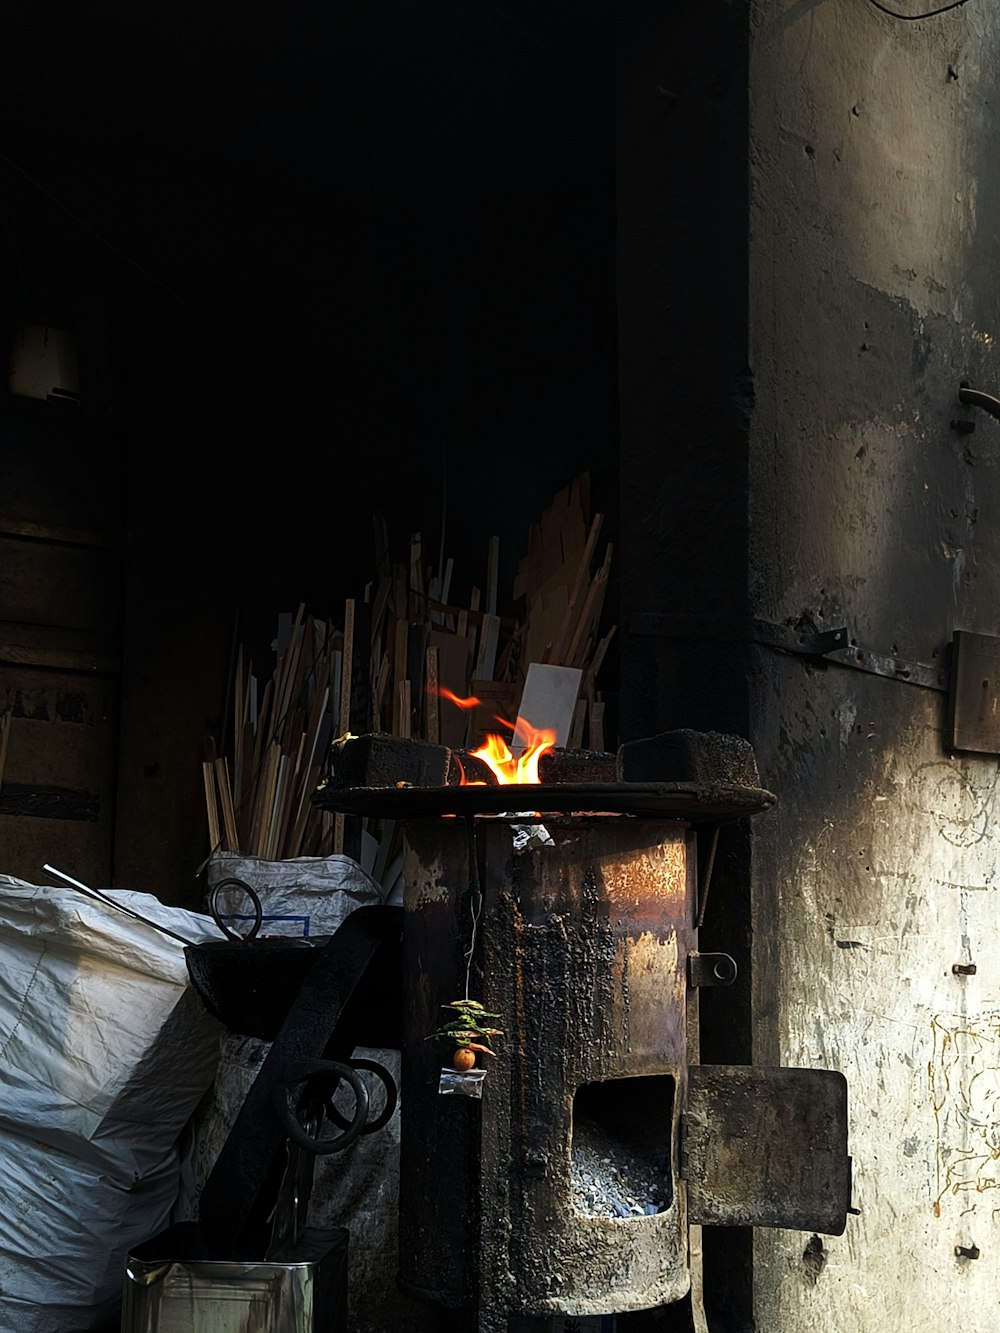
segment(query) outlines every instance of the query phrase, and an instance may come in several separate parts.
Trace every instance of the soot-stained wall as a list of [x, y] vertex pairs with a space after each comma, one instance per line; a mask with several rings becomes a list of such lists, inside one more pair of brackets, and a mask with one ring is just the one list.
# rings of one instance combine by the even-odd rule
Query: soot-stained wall
[[[623, 672], [633, 734], [681, 725], [737, 731], [753, 740], [763, 783], [779, 796], [775, 808], [729, 839], [701, 943], [728, 950], [742, 966], [737, 988], [704, 997], [703, 1058], [841, 1070], [848, 1080], [856, 1214], [840, 1238], [778, 1230], [705, 1237], [708, 1311], [725, 1329], [801, 1333], [955, 1325], [986, 1333], [996, 1328], [996, 1169], [1000, 987], [990, 960], [996, 954], [996, 756], [952, 753], [947, 742], [949, 648], [956, 629], [998, 633], [1000, 426], [957, 400], [961, 381], [998, 393], [1000, 181], [995, 160], [998, 21], [990, 7], [971, 2], [917, 23], [889, 16], [869, 1], [705, 6], [694, 19], [662, 18], [644, 55], [644, 97], [622, 94], [619, 218], [625, 604], [631, 611]], [[860, 649], [927, 667], [920, 684], [765, 646], [776, 634], [843, 627]], [[743, 63], [743, 81], [716, 115], [717, 73]]]
[[[750, 339], [757, 400], [750, 435], [751, 586], [754, 614], [767, 622], [846, 627], [861, 647], [946, 670], [954, 630], [998, 631], [1000, 431], [993, 419], [961, 409], [956, 392], [963, 379], [995, 393], [1000, 384], [997, 354], [1000, 188], [995, 152], [998, 19], [990, 6], [971, 4], [916, 24], [889, 17], [871, 5], [789, 5], [769, 1], [752, 6], [751, 109]], [[849, 1080], [856, 1207], [844, 1236], [823, 1240], [823, 1264], [805, 1258], [805, 1236], [758, 1232], [755, 1243], [755, 1312], [759, 1328], [800, 1331], [953, 1325], [985, 1333], [997, 1326], [996, 1219], [1000, 1018], [995, 830], [997, 758], [950, 753], [945, 692], [832, 665], [822, 670], [773, 653], [760, 662], [751, 712], [759, 763], [780, 802], [756, 829], [753, 875], [755, 1059], [841, 1069]], [[970, 435], [951, 427], [957, 418], [976, 422]], [[974, 962], [975, 975], [952, 972]]]

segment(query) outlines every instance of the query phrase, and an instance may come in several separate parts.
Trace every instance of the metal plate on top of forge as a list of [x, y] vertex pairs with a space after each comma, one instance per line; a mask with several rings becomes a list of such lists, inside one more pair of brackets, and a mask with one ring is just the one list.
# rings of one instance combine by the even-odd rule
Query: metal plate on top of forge
[[524, 820], [523, 806], [538, 814], [607, 814], [683, 820], [690, 823], [742, 818], [768, 810], [777, 798], [764, 789], [732, 785], [704, 786], [678, 782], [648, 783], [579, 783], [413, 787], [322, 788], [312, 799], [321, 808], [346, 814], [404, 820], [453, 816], [495, 815]]

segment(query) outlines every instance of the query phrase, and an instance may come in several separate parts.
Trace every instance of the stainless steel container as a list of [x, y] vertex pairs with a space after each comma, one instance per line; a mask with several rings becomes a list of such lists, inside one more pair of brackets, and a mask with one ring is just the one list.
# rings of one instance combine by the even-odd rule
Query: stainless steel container
[[348, 1231], [342, 1229], [306, 1230], [294, 1246], [279, 1257], [258, 1261], [223, 1261], [200, 1257], [195, 1228], [178, 1225], [128, 1255], [123, 1295], [122, 1333], [248, 1333], [343, 1333], [346, 1327]]

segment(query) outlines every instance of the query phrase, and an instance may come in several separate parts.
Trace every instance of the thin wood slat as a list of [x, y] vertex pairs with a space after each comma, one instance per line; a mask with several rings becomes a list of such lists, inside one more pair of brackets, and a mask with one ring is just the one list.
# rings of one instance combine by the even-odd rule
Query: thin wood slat
[[425, 740], [437, 744], [440, 738], [439, 656], [437, 647], [428, 647], [426, 651], [425, 686]]
[[564, 617], [558, 633], [546, 660], [553, 665], [573, 665], [570, 647], [573, 641], [572, 635], [579, 599], [588, 574], [598, 538], [603, 522], [603, 514], [597, 514], [593, 519], [586, 543], [575, 572]]
[[202, 766], [210, 847], [212, 853], [219, 849], [221, 842], [221, 833], [216, 793], [215, 773], [214, 764], [209, 760], [203, 760]]
[[582, 747], [587, 708], [587, 702], [585, 698], [580, 698], [575, 707], [572, 727], [567, 744], [569, 749], [578, 749]]
[[581, 645], [586, 646], [586, 638], [591, 632], [599, 618], [609, 577], [611, 549], [610, 544], [605, 555], [605, 560], [591, 584], [575, 630], [565, 654], [567, 665], [580, 665], [578, 659]]
[[604, 728], [605, 706], [604, 701], [594, 701], [589, 702], [588, 713], [589, 729], [588, 738], [590, 749], [596, 752], [603, 753], [605, 749], [605, 737]]
[[224, 756], [219, 756], [213, 764], [218, 792], [219, 807], [222, 817], [222, 826], [224, 837], [224, 850], [237, 853], [240, 849], [229, 776], [228, 761]]

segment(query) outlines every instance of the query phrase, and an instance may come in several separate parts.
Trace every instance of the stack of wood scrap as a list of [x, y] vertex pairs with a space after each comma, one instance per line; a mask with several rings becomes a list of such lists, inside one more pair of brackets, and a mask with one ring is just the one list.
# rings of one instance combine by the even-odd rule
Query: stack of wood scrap
[[210, 848], [273, 860], [328, 852], [330, 828], [310, 801], [323, 772], [341, 690], [345, 635], [306, 614], [302, 605], [294, 619], [279, 625], [276, 665], [262, 689], [252, 663], [245, 663], [242, 647], [238, 653], [233, 691], [232, 754], [217, 755], [214, 739], [209, 737], [203, 770]]
[[[608, 740], [604, 727], [605, 703], [597, 687], [597, 678], [617, 628], [613, 624], [602, 633], [613, 547], [609, 542], [599, 549], [604, 514], [589, 515], [589, 478], [585, 473], [559, 494], [530, 531], [527, 551], [519, 566], [513, 589], [514, 598], [524, 600], [521, 652], [522, 684], [527, 681], [532, 663], [563, 669], [569, 680], [579, 672], [579, 689], [567, 745], [575, 749], [587, 744], [591, 750], [604, 751]], [[529, 719], [536, 725], [545, 725], [544, 711]], [[554, 684], [560, 683], [557, 672], [548, 673]]]
[[456, 749], [477, 746], [503, 720], [513, 721], [531, 699], [527, 721], [537, 727], [554, 725], [549, 709], [568, 709], [559, 745], [605, 751], [604, 706], [597, 678], [616, 629], [602, 626], [613, 548], [600, 545], [603, 514], [589, 515], [589, 478], [584, 474], [562, 491], [531, 529], [510, 595], [501, 608], [499, 583], [500, 551], [496, 536], [486, 542], [480, 574], [461, 604], [452, 596], [453, 560], [427, 561], [421, 533], [412, 533], [402, 558], [392, 552], [385, 520], [375, 520], [375, 575], [359, 598], [346, 601], [340, 628], [306, 615], [304, 605], [280, 624], [274, 673], [261, 690], [254, 669], [239, 650], [234, 686], [231, 754], [218, 755], [212, 742], [203, 765], [210, 846], [272, 860], [344, 850], [344, 818], [317, 810], [310, 799], [328, 770], [331, 748], [339, 738], [373, 732], [440, 743]]
[[[597, 688], [598, 674], [616, 630], [602, 628], [613, 546], [599, 546], [604, 515], [589, 516], [589, 477], [585, 474], [559, 493], [532, 530], [508, 602], [516, 609], [503, 615], [498, 603], [499, 542], [491, 537], [485, 552], [483, 586], [473, 585], [467, 606], [453, 603], [450, 594], [454, 566], [450, 559], [435, 572], [424, 563], [420, 533], [411, 537], [408, 562], [391, 560], [385, 525], [376, 524], [378, 575], [372, 596], [372, 720], [374, 729], [398, 736], [424, 739], [458, 748], [480, 744], [487, 732], [497, 730], [497, 716], [513, 721], [518, 715], [532, 664], [564, 669], [568, 679], [578, 681], [569, 734], [561, 736], [561, 744], [604, 750], [604, 702]], [[535, 726], [549, 725], [543, 712], [527, 719]]]

